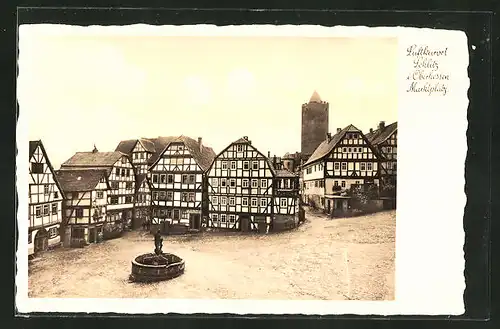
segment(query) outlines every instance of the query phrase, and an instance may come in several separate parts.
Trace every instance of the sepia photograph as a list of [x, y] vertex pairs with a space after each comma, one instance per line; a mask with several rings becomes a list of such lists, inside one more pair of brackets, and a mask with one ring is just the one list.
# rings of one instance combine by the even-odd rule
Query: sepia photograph
[[[128, 33], [96, 27], [33, 25], [20, 27], [18, 94], [20, 114], [24, 112], [25, 140], [30, 160], [26, 162], [27, 190], [26, 219], [20, 218], [20, 245], [25, 243], [28, 299], [81, 298], [123, 299], [358, 301], [394, 301], [396, 297], [396, 243], [400, 214], [398, 210], [398, 125], [401, 90], [401, 46], [397, 36], [369, 34], [304, 36], [274, 35]], [[444, 89], [446, 72], [435, 72], [429, 61], [446, 53], [415, 46], [410, 56], [416, 56], [415, 69], [408, 76], [413, 82], [409, 95]], [[449, 91], [435, 97], [449, 97]]]

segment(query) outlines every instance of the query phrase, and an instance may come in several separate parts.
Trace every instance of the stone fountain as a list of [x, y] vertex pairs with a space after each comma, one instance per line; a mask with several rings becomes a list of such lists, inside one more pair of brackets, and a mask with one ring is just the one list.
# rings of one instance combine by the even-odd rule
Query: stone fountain
[[176, 255], [162, 252], [163, 240], [159, 229], [155, 235], [155, 248], [154, 253], [143, 254], [136, 257], [132, 262], [132, 267], [129, 279], [134, 282], [153, 282], [171, 279], [184, 274], [185, 264], [184, 260]]

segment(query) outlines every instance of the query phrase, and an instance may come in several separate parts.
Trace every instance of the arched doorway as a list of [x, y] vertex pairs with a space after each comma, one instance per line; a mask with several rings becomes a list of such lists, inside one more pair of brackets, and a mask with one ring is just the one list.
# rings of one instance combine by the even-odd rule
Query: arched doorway
[[44, 228], [42, 228], [36, 233], [34, 241], [34, 252], [36, 253], [42, 251], [46, 251], [48, 248], [48, 231]]

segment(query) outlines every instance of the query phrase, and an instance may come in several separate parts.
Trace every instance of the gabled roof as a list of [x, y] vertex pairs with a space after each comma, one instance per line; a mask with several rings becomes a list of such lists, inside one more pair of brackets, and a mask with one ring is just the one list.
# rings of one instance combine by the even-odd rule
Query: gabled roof
[[393, 134], [397, 129], [397, 122], [395, 122], [391, 124], [380, 129], [375, 130], [372, 132], [365, 135], [371, 144], [376, 145], [377, 145], [383, 142]]
[[108, 189], [110, 188], [107, 178], [107, 174], [106, 170], [102, 169], [76, 169], [72, 170], [59, 170], [57, 173], [57, 177], [62, 187], [65, 192], [91, 191], [95, 189], [101, 179], [105, 178]]
[[[321, 143], [312, 154], [304, 165], [304, 166], [314, 162], [321, 159], [330, 153], [337, 145], [342, 139], [348, 131], [355, 131], [363, 135], [359, 129], [352, 125], [348, 125], [348, 126], [344, 128], [331, 137], [330, 141], [326, 140]], [[374, 151], [376, 150], [371, 150]]]
[[73, 156], [67, 160], [61, 165], [61, 169], [64, 169], [68, 167], [83, 167], [87, 168], [92, 167], [111, 167], [125, 154], [117, 151], [113, 152], [78, 152]]
[[146, 149], [146, 151], [153, 153], [155, 152], [155, 146], [153, 142], [144, 138], [139, 138], [141, 139], [124, 140], [119, 143], [115, 150], [121, 152], [125, 154], [130, 155], [138, 142]]
[[162, 150], [151, 157], [150, 162], [150, 167], [153, 167], [161, 157], [170, 144], [176, 142], [182, 142], [189, 151], [191, 155], [203, 171], [206, 171], [211, 165], [216, 155], [212, 148], [204, 145], [200, 148], [200, 144], [195, 140], [189, 137], [185, 136], [174, 137], [160, 137], [155, 141], [155, 145], [159, 144], [165, 145]]
[[155, 149], [155, 153], [148, 159], [148, 163], [150, 166], [154, 164], [160, 157], [165, 149], [170, 143], [178, 138], [178, 136], [168, 136], [164, 137], [160, 136], [156, 138], [145, 138], [145, 140], [147, 140], [153, 144]]
[[45, 159], [46, 163], [50, 170], [53, 176], [53, 178], [63, 197], [64, 197], [64, 192], [57, 178], [56, 173], [51, 163], [44, 146], [41, 140], [38, 140], [34, 141], [29, 141], [29, 157], [28, 161], [31, 159], [34, 154], [34, 153], [39, 145], [41, 149]]

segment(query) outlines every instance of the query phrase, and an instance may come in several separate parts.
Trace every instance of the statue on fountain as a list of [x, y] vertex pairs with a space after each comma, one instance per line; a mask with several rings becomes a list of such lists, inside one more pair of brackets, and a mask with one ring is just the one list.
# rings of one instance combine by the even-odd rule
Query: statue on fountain
[[161, 255], [162, 253], [163, 238], [161, 237], [161, 233], [159, 229], [158, 229], [154, 236], [155, 248], [155, 254], [157, 255]]

